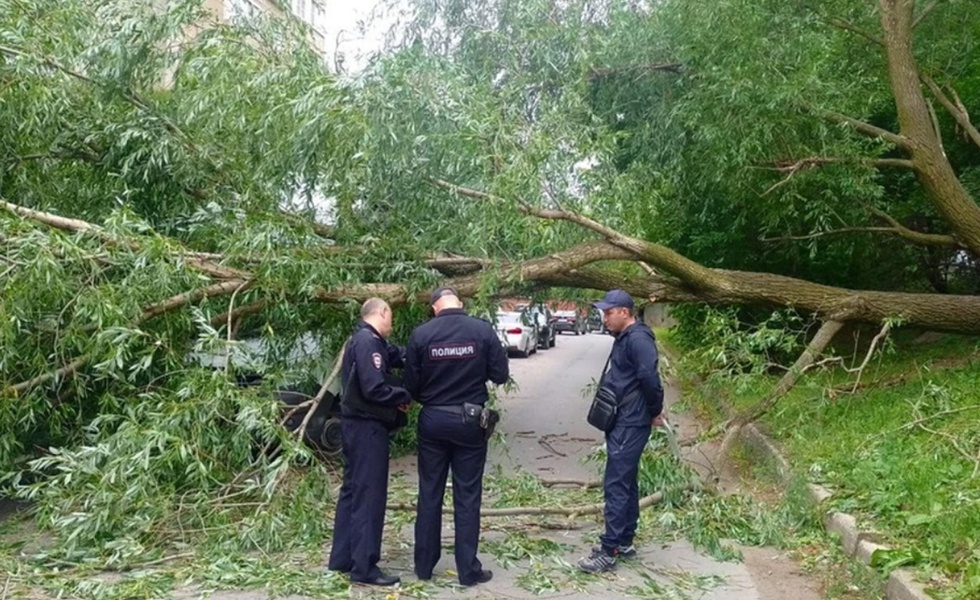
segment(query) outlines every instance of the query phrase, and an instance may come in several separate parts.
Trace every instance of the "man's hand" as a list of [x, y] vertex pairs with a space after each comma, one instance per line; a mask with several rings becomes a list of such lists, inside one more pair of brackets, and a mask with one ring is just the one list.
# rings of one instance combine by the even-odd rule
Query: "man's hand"
[[665, 419], [664, 412], [652, 419], [651, 423], [653, 427], [661, 427], [665, 425]]
[[403, 403], [405, 404], [398, 405], [397, 408], [400, 412], [407, 413], [409, 409], [410, 405], [410, 403]]

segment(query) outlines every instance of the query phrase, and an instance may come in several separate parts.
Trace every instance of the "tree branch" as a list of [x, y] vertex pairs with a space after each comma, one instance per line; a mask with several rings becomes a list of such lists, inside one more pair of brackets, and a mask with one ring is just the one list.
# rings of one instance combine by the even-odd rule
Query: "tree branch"
[[[142, 314], [132, 322], [131, 327], [137, 327], [155, 317], [183, 306], [201, 301], [205, 298], [231, 294], [242, 286], [247, 286], [250, 282], [242, 280], [233, 280], [222, 282], [203, 288], [175, 295], [161, 302], [144, 307]], [[40, 385], [56, 379], [62, 379], [73, 374], [88, 363], [91, 359], [91, 354], [86, 354], [76, 358], [66, 365], [54, 371], [39, 375], [29, 380], [14, 385], [9, 388], [18, 395], [28, 392]]]
[[870, 211], [890, 224], [893, 232], [909, 242], [919, 245], [926, 246], [935, 246], [959, 248], [965, 248], [955, 237], [949, 235], [925, 233], [907, 228], [882, 210], [875, 207], [869, 207]]
[[824, 118], [837, 123], [845, 124], [859, 132], [871, 137], [885, 140], [899, 148], [908, 151], [913, 150], [911, 140], [903, 136], [842, 114], [827, 111], [823, 113]]
[[769, 243], [773, 242], [792, 241], [804, 241], [834, 235], [838, 235], [850, 233], [897, 233], [894, 227], [844, 227], [837, 229], [817, 232], [806, 235], [792, 235], [776, 237], [759, 237], [760, 241]]
[[888, 334], [891, 328], [891, 323], [886, 322], [877, 335], [873, 338], [866, 355], [860, 366], [855, 369], [847, 369], [847, 372], [856, 372], [857, 376], [851, 391], [852, 395], [855, 392], [860, 384], [860, 380], [864, 370], [869, 362], [877, 346]]
[[[815, 313], [825, 320], [856, 321], [879, 323], [889, 318], [902, 317], [906, 324], [962, 333], [980, 331], [980, 296], [959, 296], [844, 289], [775, 274], [707, 268], [661, 245], [623, 235], [588, 218], [563, 211], [539, 210], [518, 202], [522, 212], [544, 218], [569, 220], [606, 237], [605, 247], [590, 258], [577, 256], [578, 266], [570, 270], [565, 262], [546, 263], [543, 259], [532, 259], [540, 268], [523, 271], [525, 280], [551, 284], [592, 286], [603, 283], [614, 283], [606, 288], [621, 287], [640, 297], [657, 296], [668, 302], [668, 294], [677, 293], [677, 301], [698, 301], [715, 304], [737, 303], [788, 306]], [[642, 279], [624, 274], [606, 274], [583, 267], [599, 260], [645, 261], [665, 275], [676, 279], [676, 283], [662, 277]], [[501, 202], [505, 200], [487, 193], [440, 181], [438, 185], [463, 196]], [[471, 295], [478, 289], [478, 279], [471, 276], [447, 281], [451, 285], [458, 281], [465, 282]], [[400, 286], [394, 286], [398, 301], [407, 301], [406, 294]], [[610, 253], [609, 248], [621, 249], [623, 254]], [[420, 293], [417, 301], [424, 302], [424, 296]]]
[[864, 164], [876, 167], [889, 167], [914, 168], [913, 162], [906, 159], [882, 158], [854, 158], [813, 156], [794, 160], [790, 159], [774, 161], [772, 169], [788, 175], [764, 191], [760, 196], [765, 196], [782, 186], [787, 184], [798, 172], [831, 164]]
[[921, 78], [927, 85], [934, 96], [943, 106], [976, 145], [980, 147], [980, 132], [972, 123], [969, 115], [955, 91], [951, 90], [956, 99], [956, 103], [952, 102], [948, 97], [929, 75], [922, 74]]
[[932, 0], [921, 12], [914, 20], [912, 24], [912, 29], [916, 28], [919, 24], [933, 12], [940, 2], [940, 0]]
[[754, 406], [735, 416], [730, 422], [730, 426], [720, 446], [718, 453], [719, 473], [723, 468], [732, 445], [743, 427], [757, 420], [766, 414], [783, 397], [793, 388], [798, 380], [815, 362], [822, 354], [827, 346], [844, 324], [837, 320], [826, 320], [821, 326], [813, 338], [789, 370], [784, 375], [765, 398]]
[[[167, 131], [182, 141], [188, 149], [198, 156], [203, 156], [199, 148], [194, 144], [186, 133], [165, 115], [159, 112], [138, 95], [131, 91], [122, 91], [121, 96], [134, 107], [148, 115], [159, 120]], [[4, 45], [0, 45], [0, 52], [13, 56], [37, 60], [42, 64], [79, 80], [101, 88], [106, 88], [105, 84], [81, 73], [77, 72], [62, 65], [56, 61], [46, 56], [34, 56], [28, 52]], [[212, 167], [216, 166], [212, 162]]]
[[334, 227], [332, 226], [321, 223], [305, 216], [296, 214], [288, 211], [283, 210], [279, 212], [287, 218], [311, 227], [315, 233], [321, 237], [329, 239], [334, 237], [335, 232]]
[[875, 36], [860, 29], [849, 22], [839, 18], [833, 17], [828, 17], [821, 19], [827, 24], [832, 26], [855, 34], [879, 46], [884, 46], [884, 42], [882, 39]]
[[940, 152], [945, 159], [947, 157], [942, 137], [942, 131], [939, 123], [938, 116], [930, 99], [926, 99], [926, 103], [928, 108], [928, 111]]
[[903, 226], [887, 214], [877, 209], [870, 209], [877, 215], [888, 221], [893, 226], [889, 227], [845, 227], [832, 230], [816, 232], [807, 235], [771, 237], [760, 237], [759, 241], [766, 242], [797, 241], [809, 240], [832, 235], [838, 235], [852, 233], [888, 233], [896, 235], [912, 243], [922, 246], [932, 246], [958, 248], [964, 247], [952, 236], [948, 235], [923, 233], [912, 230]]
[[822, 166], [834, 164], [863, 164], [878, 167], [885, 167], [914, 168], [913, 162], [907, 159], [885, 158], [869, 158], [857, 157], [853, 158], [839, 157], [812, 156], [799, 159], [789, 159], [774, 161], [772, 169], [781, 172], [791, 172]]
[[[106, 243], [117, 244], [133, 250], [139, 250], [139, 245], [132, 241], [118, 240], [99, 227], [83, 220], [63, 217], [54, 214], [17, 205], [0, 198], [0, 206], [13, 213], [25, 218], [40, 222], [54, 228], [65, 231], [91, 233]], [[193, 252], [180, 251], [176, 254], [183, 257], [186, 264], [200, 271], [212, 276], [223, 279], [250, 279], [251, 275], [243, 271], [215, 264], [204, 258], [200, 258]]]
[[185, 305], [199, 302], [205, 298], [233, 294], [237, 291], [246, 289], [252, 285], [254, 281], [241, 279], [223, 281], [206, 287], [173, 296], [162, 302], [143, 307], [143, 313], [134, 325], [138, 325], [152, 318]]
[[309, 422], [320, 403], [326, 395], [329, 388], [339, 375], [342, 366], [343, 358], [347, 345], [347, 341], [345, 341], [338, 353], [332, 370], [312, 400], [310, 407], [305, 415], [303, 420], [296, 432], [299, 439], [303, 440]]
[[220, 314], [213, 317], [210, 322], [212, 327], [219, 327], [226, 324], [231, 321], [234, 321], [246, 316], [257, 313], [264, 309], [268, 303], [264, 298], [251, 303]]
[[596, 79], [606, 77], [613, 74], [635, 72], [667, 72], [677, 74], [681, 74], [683, 66], [681, 63], [671, 62], [667, 63], [650, 63], [633, 65], [629, 65], [621, 67], [595, 67], [590, 70], [590, 79]]
[[[525, 507], [495, 508], [481, 508], [480, 517], [549, 515], [566, 516], [573, 518], [578, 516], [603, 513], [604, 503], [567, 507], [535, 507], [531, 506]], [[664, 496], [663, 492], [657, 492], [639, 499], [639, 510], [647, 508], [662, 501]], [[387, 505], [387, 510], [404, 511], [417, 511], [416, 505], [400, 503]], [[451, 505], [442, 509], [451, 515], [454, 509]], [[682, 489], [690, 489], [690, 486], [683, 486]]]
[[[629, 237], [592, 219], [579, 214], [561, 210], [535, 208], [522, 201], [518, 201], [518, 208], [522, 213], [544, 219], [563, 220], [575, 223], [604, 237], [611, 244], [629, 252], [636, 260], [649, 253], [657, 254], [657, 259], [650, 261], [669, 274], [689, 282], [699, 281], [710, 277], [710, 270], [664, 246], [649, 243]], [[489, 200], [495, 202], [506, 202], [506, 200], [484, 192], [460, 186], [441, 180], [433, 180], [434, 184], [466, 197]]]

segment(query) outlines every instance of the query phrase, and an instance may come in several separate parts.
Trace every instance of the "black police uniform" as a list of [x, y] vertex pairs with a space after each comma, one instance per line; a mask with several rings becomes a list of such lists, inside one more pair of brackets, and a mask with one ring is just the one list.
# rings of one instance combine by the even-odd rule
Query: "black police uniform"
[[644, 323], [637, 321], [617, 335], [611, 351], [608, 370], [603, 380], [603, 386], [611, 388], [619, 400], [618, 415], [613, 429], [606, 433], [607, 459], [603, 485], [605, 504], [604, 514], [605, 532], [600, 538], [603, 550], [614, 555], [618, 547], [627, 547], [633, 543], [639, 516], [638, 468], [641, 456], [651, 432], [651, 420], [662, 413], [664, 394], [658, 370], [658, 354], [653, 331]]
[[[328, 567], [332, 570], [349, 572], [352, 581], [371, 582], [380, 576], [379, 562], [387, 494], [389, 463], [389, 426], [377, 416], [342, 405], [342, 438], [345, 463], [343, 481], [337, 505], [333, 541]], [[390, 408], [409, 403], [411, 398], [406, 389], [390, 385], [386, 379], [392, 367], [403, 367], [402, 352], [397, 346], [390, 344], [369, 324], [362, 322], [349, 341], [342, 361], [342, 381], [344, 386], [359, 385], [362, 398], [367, 402]], [[356, 375], [351, 381], [352, 369]]]
[[477, 583], [482, 573], [482, 565], [477, 557], [483, 472], [487, 453], [487, 444], [480, 424], [463, 424], [462, 403], [485, 405], [488, 399], [487, 380], [500, 385], [510, 377], [507, 357], [491, 324], [484, 320], [469, 316], [461, 309], [444, 309], [436, 317], [413, 330], [406, 352], [405, 384], [411, 394], [422, 406], [418, 427], [419, 500], [415, 533], [415, 572], [420, 579], [430, 579], [441, 554], [441, 521], [443, 500], [448, 471], [452, 468], [455, 535], [455, 560], [460, 583], [467, 586]]

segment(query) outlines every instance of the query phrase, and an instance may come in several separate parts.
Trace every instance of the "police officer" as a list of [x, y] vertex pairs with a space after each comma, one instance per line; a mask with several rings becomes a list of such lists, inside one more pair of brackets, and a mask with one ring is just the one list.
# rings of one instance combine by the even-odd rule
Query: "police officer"
[[415, 571], [420, 580], [430, 579], [441, 554], [441, 523], [443, 500], [448, 471], [452, 469], [455, 536], [455, 559], [459, 581], [463, 585], [470, 586], [489, 581], [493, 572], [483, 569], [477, 555], [482, 494], [482, 480], [487, 452], [485, 433], [479, 422], [464, 418], [472, 405], [484, 406], [488, 399], [487, 380], [499, 385], [507, 381], [510, 372], [507, 357], [490, 322], [466, 315], [455, 289], [442, 287], [432, 291], [430, 301], [435, 317], [415, 329], [410, 337], [406, 353], [405, 385], [422, 407], [418, 425], [419, 500], [415, 530]]
[[658, 370], [658, 354], [654, 334], [648, 326], [634, 317], [634, 301], [627, 292], [618, 289], [607, 292], [602, 301], [593, 305], [602, 312], [604, 325], [615, 337], [606, 373], [600, 383], [613, 391], [618, 401], [618, 412], [614, 427], [606, 433], [607, 458], [603, 485], [605, 532], [600, 538], [601, 545], [593, 550], [590, 556], [579, 561], [579, 568], [590, 573], [599, 573], [614, 568], [619, 558], [632, 558], [636, 553], [633, 543], [639, 517], [638, 475], [640, 458], [653, 426], [663, 425], [663, 390]]
[[407, 389], [389, 384], [391, 367], [403, 367], [402, 350], [386, 341], [392, 330], [392, 313], [387, 303], [379, 298], [371, 298], [361, 306], [361, 321], [347, 344], [342, 363], [342, 440], [345, 463], [342, 485], [336, 511], [333, 542], [328, 565], [329, 569], [350, 574], [350, 581], [385, 586], [397, 584], [400, 577], [385, 574], [378, 568], [386, 504], [389, 467], [389, 430], [393, 427], [399, 410], [406, 410], [411, 400]]

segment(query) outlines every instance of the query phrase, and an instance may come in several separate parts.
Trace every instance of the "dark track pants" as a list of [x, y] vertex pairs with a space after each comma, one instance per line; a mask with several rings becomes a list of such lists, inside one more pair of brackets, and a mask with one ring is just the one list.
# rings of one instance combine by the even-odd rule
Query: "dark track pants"
[[482, 497], [482, 480], [487, 453], [487, 444], [484, 438], [484, 430], [477, 425], [464, 425], [460, 414], [423, 409], [419, 419], [418, 438], [419, 497], [415, 534], [415, 572], [422, 579], [429, 579], [441, 555], [441, 536], [442, 508], [448, 471], [452, 468], [455, 539], [455, 560], [460, 583], [466, 585], [475, 583], [483, 567], [477, 556], [480, 528], [480, 512]]
[[638, 474], [640, 458], [651, 433], [651, 425], [637, 427], [631, 426], [615, 427], [606, 434], [607, 458], [603, 485], [605, 505], [604, 511], [605, 531], [600, 540], [603, 548], [607, 550], [632, 544], [635, 535], [639, 517], [639, 501]]
[[352, 581], [361, 581], [373, 579], [381, 573], [377, 565], [380, 555], [386, 503], [389, 468], [389, 438], [387, 428], [380, 421], [343, 417], [342, 422], [342, 438], [345, 463], [342, 486], [337, 504], [333, 540], [328, 566], [331, 570], [350, 572]]

